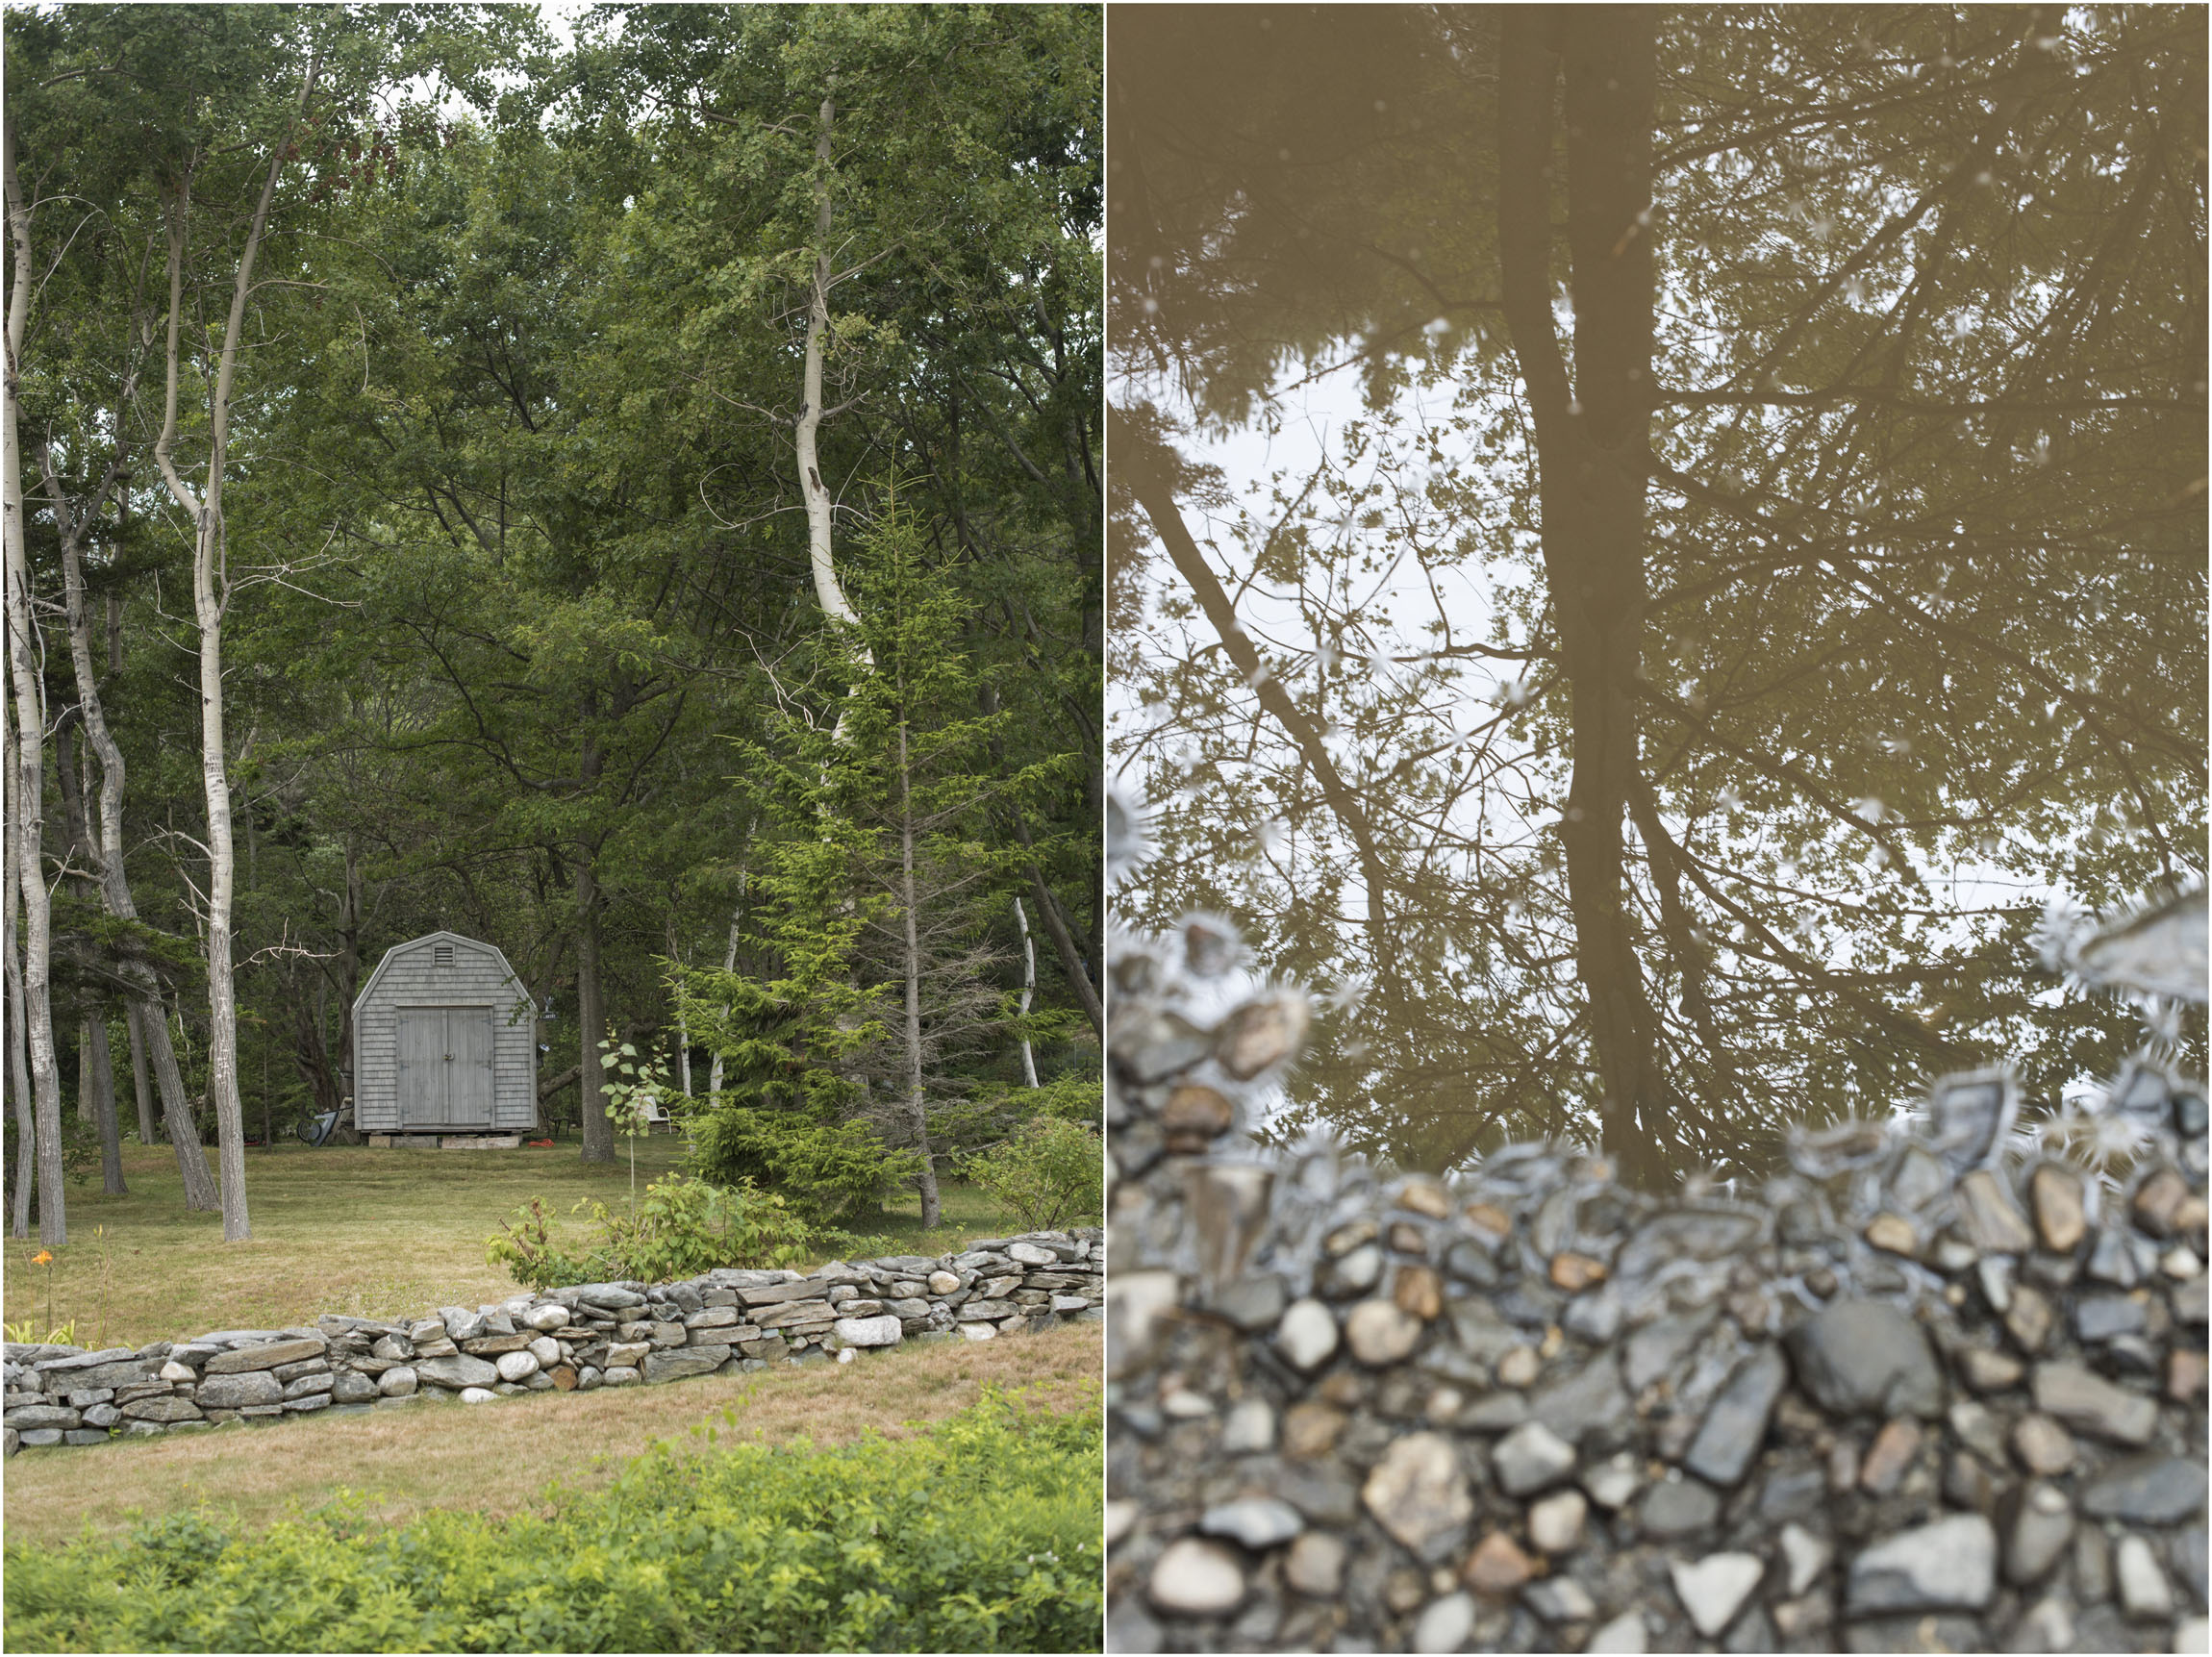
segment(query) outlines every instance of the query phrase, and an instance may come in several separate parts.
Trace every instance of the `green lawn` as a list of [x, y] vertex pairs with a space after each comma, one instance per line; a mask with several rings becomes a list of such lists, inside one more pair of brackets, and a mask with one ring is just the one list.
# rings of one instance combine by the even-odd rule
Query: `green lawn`
[[[186, 1212], [173, 1152], [164, 1146], [124, 1146], [127, 1196], [105, 1197], [95, 1183], [67, 1190], [70, 1240], [48, 1268], [32, 1264], [38, 1241], [11, 1240], [5, 1245], [5, 1321], [11, 1326], [74, 1321], [76, 1344], [134, 1345], [227, 1327], [277, 1327], [311, 1322], [325, 1311], [367, 1317], [414, 1316], [438, 1305], [476, 1304], [514, 1293], [514, 1280], [485, 1259], [485, 1242], [515, 1208], [536, 1195], [564, 1217], [583, 1198], [626, 1203], [632, 1178], [625, 1142], [613, 1167], [583, 1165], [574, 1141], [510, 1151], [381, 1150], [286, 1143], [245, 1152], [252, 1240], [226, 1245], [218, 1215]], [[971, 1186], [943, 1186], [943, 1224], [924, 1233], [915, 1199], [862, 1228], [891, 1237], [892, 1251], [935, 1254], [1016, 1224]], [[637, 1187], [683, 1161], [684, 1141], [665, 1135], [637, 1142]]]

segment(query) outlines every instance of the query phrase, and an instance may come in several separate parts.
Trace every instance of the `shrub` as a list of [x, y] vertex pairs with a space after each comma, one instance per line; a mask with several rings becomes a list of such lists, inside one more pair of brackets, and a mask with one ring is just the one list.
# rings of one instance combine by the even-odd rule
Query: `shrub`
[[694, 1169], [716, 1185], [734, 1186], [749, 1181], [771, 1189], [788, 1200], [795, 1214], [811, 1223], [825, 1224], [880, 1209], [884, 1198], [921, 1171], [918, 1152], [888, 1148], [864, 1120], [831, 1122], [803, 1110], [767, 1110], [727, 1105], [691, 1120]]
[[1103, 1146], [1098, 1135], [1083, 1123], [1057, 1116], [1033, 1117], [1003, 1144], [966, 1160], [966, 1175], [1018, 1216], [1024, 1226], [1034, 1230], [1061, 1229], [1078, 1220], [1103, 1213]]
[[573, 1212], [586, 1212], [596, 1233], [578, 1253], [557, 1233], [540, 1198], [517, 1208], [500, 1233], [487, 1241], [488, 1262], [507, 1265], [515, 1281], [540, 1292], [566, 1284], [609, 1280], [663, 1281], [698, 1275], [716, 1267], [772, 1267], [797, 1265], [827, 1251], [859, 1255], [888, 1242], [814, 1224], [800, 1217], [779, 1193], [758, 1191], [748, 1183], [721, 1189], [675, 1172], [649, 1184], [635, 1213], [613, 1210], [595, 1198], [579, 1202]]
[[581, 1496], [549, 1490], [532, 1514], [506, 1519], [441, 1511], [398, 1527], [366, 1522], [358, 1496], [253, 1535], [234, 1534], [204, 1511], [144, 1525], [128, 1538], [6, 1547], [5, 1609], [12, 1650], [438, 1651], [1096, 1651], [1101, 1617], [1100, 1412], [1052, 1416], [993, 1393], [922, 1436], [831, 1448], [738, 1443], [680, 1455], [662, 1445], [632, 1463], [610, 1489]]

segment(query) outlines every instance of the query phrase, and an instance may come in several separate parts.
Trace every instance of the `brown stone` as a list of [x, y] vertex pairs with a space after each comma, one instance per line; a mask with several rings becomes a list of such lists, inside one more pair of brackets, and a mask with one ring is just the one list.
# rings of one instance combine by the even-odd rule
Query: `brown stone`
[[2010, 1305], [2004, 1316], [2005, 1326], [2022, 1349], [2031, 1355], [2040, 1353], [2044, 1348], [2056, 1323], [2056, 1315], [2049, 1299], [2039, 1291], [2027, 1285], [2018, 1285], [2013, 1292]]
[[1607, 1273], [1604, 1264], [1589, 1256], [1570, 1251], [1554, 1255], [1550, 1261], [1548, 1275], [1555, 1286], [1571, 1293], [1576, 1293], [1589, 1287], [1603, 1280]]
[[1239, 1081], [1247, 1080], [1294, 1055], [1302, 1043], [1310, 1016], [1304, 996], [1295, 992], [1285, 992], [1246, 1004], [1229, 1015], [1216, 1030], [1214, 1052], [1222, 1068]]
[[2039, 1413], [2031, 1412], [2023, 1416], [2013, 1428], [2011, 1443], [2014, 1455], [2024, 1469], [2033, 1473], [2049, 1476], [2064, 1473], [2074, 1466], [2077, 1449], [2071, 1435], [2056, 1420]]
[[1476, 1593], [1502, 1597], [1513, 1594], [1534, 1576], [1534, 1564], [1526, 1553], [1503, 1531], [1491, 1531], [1470, 1553], [1462, 1570], [1462, 1580]]
[[2171, 1236], [2177, 1228], [2176, 1218], [2191, 1193], [2180, 1175], [2171, 1167], [2162, 1167], [2143, 1183], [2132, 1200], [2132, 1210], [2136, 1222], [2143, 1230], [2158, 1237]]
[[578, 1384], [579, 1374], [571, 1365], [564, 1364], [555, 1367], [547, 1372], [556, 1389], [566, 1392], [575, 1390]]
[[220, 1353], [208, 1360], [202, 1372], [208, 1375], [231, 1374], [266, 1370], [283, 1365], [324, 1356], [327, 1346], [325, 1339], [315, 1336], [239, 1348]]
[[2035, 1236], [2016, 1207], [2010, 1192], [1995, 1173], [1985, 1168], [1967, 1173], [1957, 1184], [1958, 1196], [1971, 1239], [1984, 1252], [2023, 1254], [2034, 1246]]
[[1420, 1227], [1406, 1221], [1396, 1221], [1390, 1226], [1387, 1239], [1389, 1246], [1395, 1252], [1424, 1257], [1428, 1251], [1427, 1239]]
[[1504, 1211], [1486, 1201], [1470, 1205], [1464, 1212], [1466, 1218], [1477, 1228], [1489, 1234], [1493, 1241], [1499, 1241], [1511, 1234], [1512, 1220]]
[[2073, 1171], [2049, 1163], [2038, 1167], [2030, 1177], [2030, 1198], [2039, 1231], [2046, 1247], [2062, 1255], [2074, 1251], [2087, 1232], [2081, 1183]]
[[1920, 1240], [1916, 1229], [1908, 1219], [1890, 1212], [1884, 1212], [1875, 1216], [1864, 1229], [1863, 1236], [1871, 1245], [1888, 1252], [1910, 1258], [1917, 1258], [1920, 1248]]
[[1827, 1457], [1827, 1477], [1830, 1490], [1839, 1494], [1849, 1490], [1857, 1484], [1859, 1476], [1859, 1455], [1855, 1446], [1849, 1440], [1838, 1440], [1829, 1449]]
[[2002, 1391], [2019, 1385], [2024, 1376], [2024, 1367], [2018, 1360], [2003, 1352], [1978, 1347], [1968, 1347], [1958, 1353], [1958, 1362], [1962, 1376], [1969, 1388], [1977, 1393], [1987, 1393]]
[[1281, 1426], [1281, 1452], [1291, 1460], [1309, 1460], [1327, 1455], [1334, 1447], [1348, 1419], [1344, 1413], [1325, 1404], [1308, 1401], [1294, 1405], [1284, 1415]]
[[1897, 1418], [1888, 1421], [1876, 1434], [1860, 1465], [1858, 1480], [1860, 1487], [1875, 1494], [1888, 1494], [1898, 1488], [1921, 1448], [1922, 1431], [1911, 1418]]
[[1216, 1089], [1186, 1083], [1172, 1089], [1161, 1113], [1160, 1122], [1164, 1131], [1170, 1136], [1190, 1135], [1209, 1140], [1228, 1131], [1233, 1121], [1233, 1103]]
[[1449, 1213], [1449, 1196], [1441, 1183], [1431, 1179], [1415, 1178], [1409, 1179], [1397, 1196], [1401, 1207], [1428, 1218], [1440, 1219], [1447, 1218]]
[[2166, 1392], [2169, 1397], [2179, 1402], [2190, 1401], [2205, 1390], [2207, 1374], [2206, 1354], [2187, 1349], [2177, 1349], [2170, 1353]]
[[1393, 1288], [1393, 1299], [1399, 1308], [1425, 1321], [1432, 1320], [1442, 1315], [1444, 1304], [1441, 1278], [1435, 1269], [1426, 1266], [1406, 1265], [1399, 1268]]

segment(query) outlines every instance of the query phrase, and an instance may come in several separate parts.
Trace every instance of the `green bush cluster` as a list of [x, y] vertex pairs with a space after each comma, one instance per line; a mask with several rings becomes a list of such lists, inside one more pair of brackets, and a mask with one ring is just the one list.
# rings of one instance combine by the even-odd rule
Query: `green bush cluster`
[[822, 1224], [879, 1210], [884, 1200], [920, 1172], [921, 1159], [916, 1150], [889, 1148], [864, 1119], [834, 1121], [799, 1109], [787, 1111], [728, 1105], [715, 1111], [701, 1111], [691, 1119], [694, 1167], [709, 1180], [725, 1186], [750, 1180], [774, 1189], [806, 1220]]
[[1002, 1144], [966, 1160], [966, 1176], [985, 1190], [1029, 1230], [1061, 1229], [1101, 1214], [1103, 1197], [1103, 1147], [1098, 1135], [1083, 1122], [1059, 1116], [1038, 1116], [1025, 1122]]
[[699, 1275], [716, 1267], [760, 1268], [798, 1265], [828, 1251], [855, 1257], [891, 1250], [889, 1240], [859, 1236], [804, 1219], [781, 1193], [758, 1191], [746, 1181], [726, 1189], [673, 1172], [648, 1185], [634, 1212], [614, 1209], [594, 1198], [579, 1202], [573, 1211], [587, 1214], [593, 1233], [575, 1243], [562, 1234], [540, 1197], [516, 1208], [500, 1232], [487, 1241], [487, 1262], [506, 1266], [517, 1282], [538, 1292], [576, 1283], [614, 1280], [659, 1282]]
[[1100, 1412], [1054, 1416], [995, 1393], [920, 1437], [825, 1449], [743, 1444], [678, 1455], [662, 1445], [634, 1462], [609, 1490], [581, 1495], [548, 1492], [549, 1513], [501, 1519], [440, 1511], [397, 1528], [365, 1522], [357, 1497], [253, 1535], [234, 1535], [204, 1510], [144, 1525], [127, 1539], [84, 1538], [60, 1548], [9, 1544], [4, 1588], [9, 1649], [54, 1651], [1097, 1651], [1102, 1605]]

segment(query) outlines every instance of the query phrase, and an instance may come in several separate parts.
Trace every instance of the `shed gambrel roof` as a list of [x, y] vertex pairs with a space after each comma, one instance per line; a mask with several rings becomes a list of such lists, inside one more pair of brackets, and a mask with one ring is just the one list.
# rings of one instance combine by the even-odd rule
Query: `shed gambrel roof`
[[354, 1005], [357, 1010], [369, 998], [393, 964], [406, 955], [444, 942], [492, 957], [518, 993], [526, 993], [520, 981], [502, 952], [496, 945], [444, 929], [391, 946], [357, 994]]

